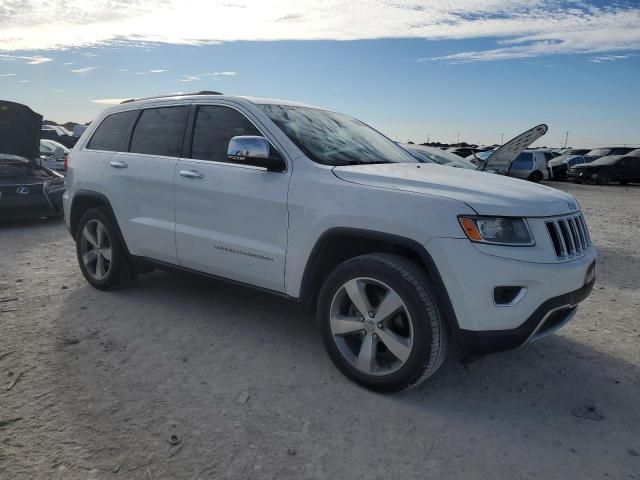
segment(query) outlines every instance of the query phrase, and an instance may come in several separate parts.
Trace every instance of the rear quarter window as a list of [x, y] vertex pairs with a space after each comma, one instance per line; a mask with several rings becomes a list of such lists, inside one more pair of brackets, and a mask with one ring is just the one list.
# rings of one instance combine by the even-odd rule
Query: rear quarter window
[[126, 152], [128, 148], [128, 144], [133, 126], [139, 114], [138, 110], [129, 111], [111, 114], [105, 118], [97, 128], [87, 146], [88, 149], [95, 150], [121, 152]]

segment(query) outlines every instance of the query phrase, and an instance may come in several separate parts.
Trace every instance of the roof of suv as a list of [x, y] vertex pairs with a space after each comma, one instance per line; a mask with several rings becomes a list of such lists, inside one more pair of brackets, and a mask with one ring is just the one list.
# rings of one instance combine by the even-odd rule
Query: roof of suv
[[325, 110], [325, 108], [288, 100], [260, 97], [233, 95], [225, 95], [218, 92], [206, 91], [201, 92], [185, 93], [180, 92], [172, 94], [154, 96], [138, 98], [133, 98], [122, 101], [119, 105], [134, 105], [136, 106], [165, 101], [186, 100], [236, 100], [241, 99], [257, 105], [264, 104], [271, 104], [313, 108]]

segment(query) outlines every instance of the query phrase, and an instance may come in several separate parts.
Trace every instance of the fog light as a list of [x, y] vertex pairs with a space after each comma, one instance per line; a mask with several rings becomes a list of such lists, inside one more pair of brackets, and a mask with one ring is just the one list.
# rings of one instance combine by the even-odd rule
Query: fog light
[[498, 306], [512, 306], [519, 302], [526, 292], [526, 288], [518, 286], [501, 286], [494, 288], [493, 297], [494, 304]]

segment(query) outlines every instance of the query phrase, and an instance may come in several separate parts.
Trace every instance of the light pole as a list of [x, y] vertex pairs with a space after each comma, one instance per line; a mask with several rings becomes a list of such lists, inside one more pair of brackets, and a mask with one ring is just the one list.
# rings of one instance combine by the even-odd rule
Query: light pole
[[566, 148], [568, 143], [568, 137], [570, 132], [568, 131], [565, 132], [565, 137], [564, 148]]
[[504, 141], [504, 133], [502, 133], [500, 134], [501, 138], [501, 142], [500, 145], [502, 146], [504, 142], [503, 139]]

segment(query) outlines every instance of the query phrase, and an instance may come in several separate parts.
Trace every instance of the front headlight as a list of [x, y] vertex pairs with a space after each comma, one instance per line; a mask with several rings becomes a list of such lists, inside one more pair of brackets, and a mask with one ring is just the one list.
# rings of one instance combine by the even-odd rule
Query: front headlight
[[460, 216], [459, 221], [464, 232], [471, 241], [490, 244], [518, 246], [533, 246], [535, 243], [525, 218], [466, 216]]

